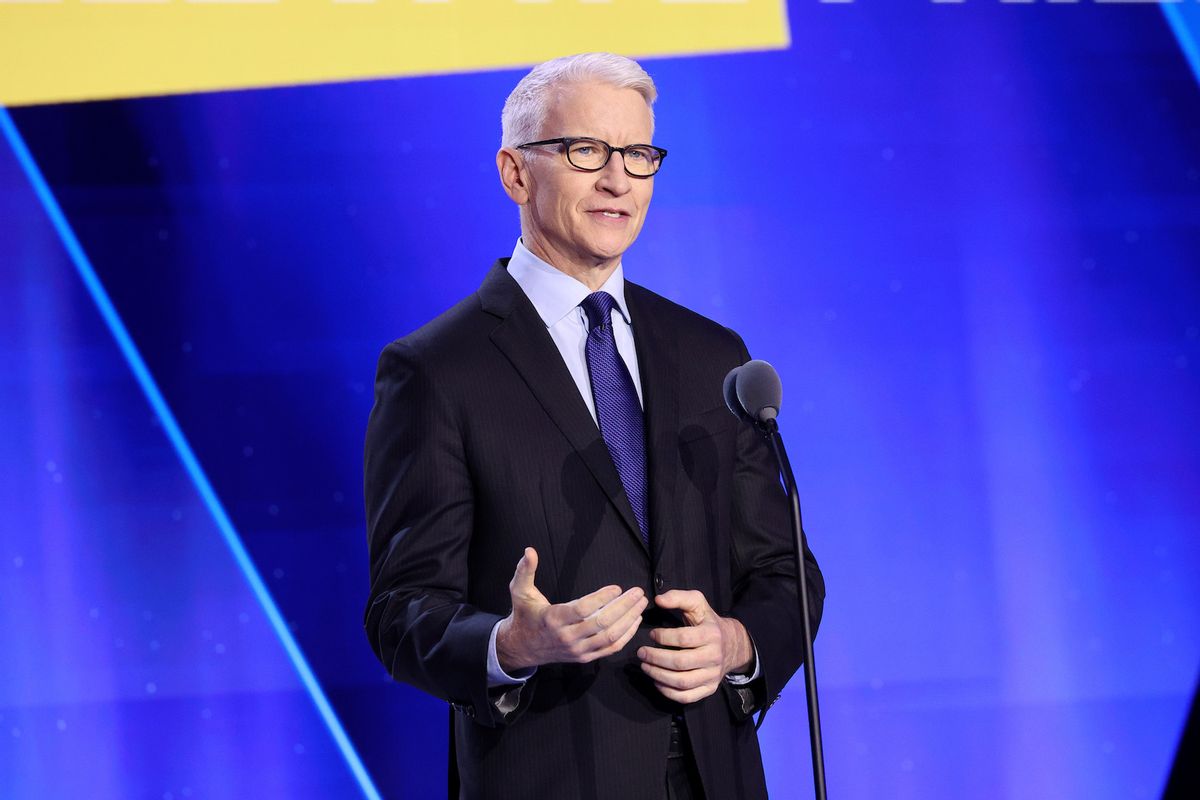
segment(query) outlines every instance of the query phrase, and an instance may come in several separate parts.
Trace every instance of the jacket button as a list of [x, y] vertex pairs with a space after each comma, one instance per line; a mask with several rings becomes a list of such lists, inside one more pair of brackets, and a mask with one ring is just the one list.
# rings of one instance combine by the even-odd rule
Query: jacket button
[[656, 592], [660, 592], [664, 591], [665, 585], [665, 580], [661, 574], [656, 573], [654, 577], [654, 587]]

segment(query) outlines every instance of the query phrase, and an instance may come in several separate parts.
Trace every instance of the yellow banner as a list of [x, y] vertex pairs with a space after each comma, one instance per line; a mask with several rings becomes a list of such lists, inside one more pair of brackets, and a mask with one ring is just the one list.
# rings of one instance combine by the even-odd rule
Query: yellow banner
[[785, 0], [0, 0], [0, 104], [16, 105], [286, 85], [526, 66], [558, 55], [602, 49], [638, 57], [782, 48], [789, 44]]

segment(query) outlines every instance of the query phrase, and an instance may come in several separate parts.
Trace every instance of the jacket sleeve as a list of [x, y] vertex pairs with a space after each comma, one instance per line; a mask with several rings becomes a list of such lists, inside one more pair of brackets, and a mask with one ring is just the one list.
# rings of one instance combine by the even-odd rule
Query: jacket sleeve
[[[487, 653], [491, 630], [503, 616], [482, 611], [468, 603], [468, 559], [474, 522], [473, 491], [460, 428], [453, 408], [440, 393], [412, 347], [399, 340], [387, 346], [380, 357], [375, 386], [375, 402], [369, 418], [364, 449], [364, 489], [368, 535], [371, 586], [364, 623], [371, 646], [392, 677], [444, 700], [479, 724], [494, 726], [514, 721], [521, 708], [502, 713], [487, 686]], [[532, 693], [528, 688], [520, 693], [524, 706]]]
[[[804, 651], [793, 554], [794, 550], [788, 503], [773, 453], [764, 438], [749, 425], [738, 425], [732, 496], [732, 532], [733, 603], [730, 615], [744, 624], [755, 646], [761, 667], [761, 677], [742, 687], [721, 683], [734, 717], [741, 720], [760, 710], [764, 713], [777, 699], [782, 688], [802, 664]], [[805, 542], [803, 563], [806, 573], [810, 620], [814, 637], [822, 615], [826, 586], [816, 561]], [[742, 364], [751, 357], [739, 338]]]

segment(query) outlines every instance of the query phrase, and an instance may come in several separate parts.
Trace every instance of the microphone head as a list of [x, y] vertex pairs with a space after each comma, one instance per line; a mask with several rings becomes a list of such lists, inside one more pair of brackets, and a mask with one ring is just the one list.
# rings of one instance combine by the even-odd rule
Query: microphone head
[[737, 394], [737, 377], [741, 367], [735, 367], [728, 373], [723, 382], [723, 394], [726, 405], [732, 414], [740, 420], [750, 422], [751, 418], [742, 405]]
[[774, 367], [765, 361], [754, 359], [736, 369], [735, 390], [740, 406], [752, 421], [764, 423], [777, 417], [781, 406], [782, 388], [780, 377]]

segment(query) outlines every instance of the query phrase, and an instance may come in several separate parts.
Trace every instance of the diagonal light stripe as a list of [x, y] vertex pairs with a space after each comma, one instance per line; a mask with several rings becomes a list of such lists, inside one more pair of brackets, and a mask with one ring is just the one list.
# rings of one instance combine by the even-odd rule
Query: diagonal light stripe
[[383, 800], [372, 781], [245, 548], [230, 519], [126, 328], [74, 233], [6, 108], [0, 105], [0, 129], [10, 144], [18, 161], [50, 219], [79, 274], [199, 494], [215, 521], [238, 566], [245, 577], [362, 791], [367, 800]]
[[[1193, 7], [1186, 11], [1177, 5], [1164, 2], [1161, 7], [1197, 80], [1200, 81], [1200, 46], [1197, 42], [1197, 29], [1200, 29], [1200, 13]], [[1191, 16], [1191, 24], [1188, 23]]]

